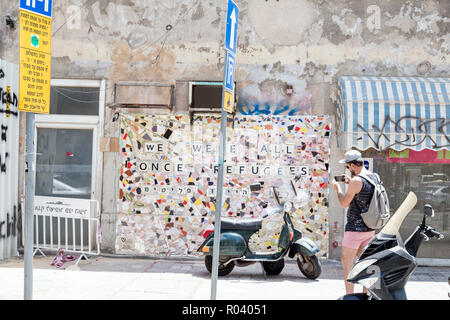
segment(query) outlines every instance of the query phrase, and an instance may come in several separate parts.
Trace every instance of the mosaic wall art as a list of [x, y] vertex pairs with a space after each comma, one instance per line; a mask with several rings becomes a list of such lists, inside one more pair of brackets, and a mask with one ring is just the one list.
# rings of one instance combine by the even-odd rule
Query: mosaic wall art
[[[214, 226], [216, 202], [220, 117], [213, 115], [197, 115], [191, 123], [189, 115], [148, 115], [122, 114], [120, 126], [120, 185], [116, 250], [120, 253], [130, 253], [153, 256], [166, 255], [200, 255], [195, 251], [203, 241], [203, 233]], [[239, 219], [261, 218], [276, 203], [270, 188], [274, 185], [282, 185], [300, 171], [304, 173], [295, 184], [296, 188], [306, 191], [310, 196], [310, 205], [304, 210], [298, 210], [292, 218], [296, 227], [318, 243], [321, 250], [319, 256], [326, 256], [328, 251], [328, 179], [330, 123], [327, 117], [304, 116], [252, 116], [240, 115], [228, 120], [224, 184], [224, 206], [221, 216]], [[278, 251], [277, 245], [282, 223], [282, 214], [271, 214], [263, 220], [263, 228], [252, 236], [250, 246], [253, 251]], [[263, 188], [255, 192], [251, 186], [258, 182]]]

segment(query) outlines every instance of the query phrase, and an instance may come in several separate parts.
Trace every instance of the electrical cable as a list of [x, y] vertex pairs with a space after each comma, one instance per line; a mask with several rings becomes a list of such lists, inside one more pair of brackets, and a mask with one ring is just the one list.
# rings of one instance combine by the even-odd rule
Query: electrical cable
[[[190, 11], [200, 3], [200, 0], [197, 0], [189, 9], [185, 11], [183, 15], [173, 24], [170, 24], [171, 28], [170, 29], [166, 29], [166, 32], [160, 38], [153, 42], [151, 43], [157, 43], [164, 39], [163, 43], [156, 56], [153, 60], [152, 64], [156, 64], [158, 62], [163, 49], [164, 49], [167, 38], [170, 32], [171, 31], [181, 22]], [[53, 37], [68, 21], [68, 20], [72, 19], [75, 15], [70, 16], [72, 17], [67, 18], [64, 22], [52, 35]], [[96, 68], [96, 70], [100, 70], [109, 68], [120, 63], [116, 62], [107, 66]], [[141, 47], [141, 50], [144, 50], [150, 46], [148, 45], [146, 46]], [[83, 7], [91, 0], [88, 0], [83, 3], [82, 7]], [[172, 3], [172, 9], [174, 5], [174, 4], [173, 0]]]
[[92, 103], [97, 103], [101, 101], [99, 100], [80, 100], [69, 96], [65, 94], [58, 90], [59, 89], [54, 88], [56, 92], [57, 92], [68, 99], [69, 99], [76, 102], [83, 103], [87, 103], [85, 104]]
[[[168, 30], [166, 26], [166, 33], [154, 43], [156, 43], [160, 41], [160, 40], [164, 38], [164, 40], [155, 58], [153, 59], [152, 64], [156, 64], [158, 62], [163, 49], [164, 49], [166, 41], [170, 32], [171, 31], [178, 25], [193, 8], [199, 4], [200, 0], [198, 0], [187, 10], [185, 12], [174, 24], [170, 24], [171, 27]], [[173, 1], [172, 3], [172, 9], [173, 7]]]
[[[87, 91], [77, 90], [69, 89], [66, 87], [56, 86], [52, 86], [52, 88], [59, 90], [68, 91], [66, 92], [74, 93], [87, 94], [91, 94], [98, 93], [102, 91], [103, 90], [99, 89], [95, 91]], [[88, 89], [96, 89], [98, 88], [84, 87], [79, 87], [79, 89], [83, 88]]]
[[[73, 15], [69, 17], [70, 18], [65, 19], [64, 23], [53, 33], [52, 32], [52, 37], [69, 21], [67, 20], [71, 20], [76, 14]], [[86, 0], [80, 7], [84, 7], [90, 0]]]

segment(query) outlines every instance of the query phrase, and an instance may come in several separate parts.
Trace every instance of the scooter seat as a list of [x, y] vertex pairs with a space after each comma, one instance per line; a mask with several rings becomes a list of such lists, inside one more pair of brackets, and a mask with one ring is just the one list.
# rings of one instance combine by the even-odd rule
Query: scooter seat
[[224, 218], [226, 219], [221, 219], [221, 229], [224, 230], [257, 230], [261, 229], [262, 225], [262, 219], [253, 219], [249, 220], [235, 219], [228, 219]]

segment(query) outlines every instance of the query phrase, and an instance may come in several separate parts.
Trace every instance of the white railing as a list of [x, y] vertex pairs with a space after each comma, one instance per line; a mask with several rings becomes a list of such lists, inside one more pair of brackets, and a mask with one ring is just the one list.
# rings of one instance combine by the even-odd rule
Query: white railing
[[99, 255], [101, 238], [99, 201], [95, 200], [88, 200], [59, 198], [35, 197], [34, 232], [34, 255], [38, 252], [45, 256], [42, 250], [49, 251], [57, 251], [62, 248], [65, 252], [73, 253], [79, 255], [76, 266], [82, 258], [88, 259], [88, 255]]

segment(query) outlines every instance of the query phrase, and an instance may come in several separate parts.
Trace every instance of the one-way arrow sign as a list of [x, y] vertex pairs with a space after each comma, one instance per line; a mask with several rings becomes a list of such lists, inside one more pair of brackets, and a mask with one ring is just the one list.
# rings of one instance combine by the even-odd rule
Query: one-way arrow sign
[[238, 17], [239, 13], [239, 7], [231, 0], [229, 1], [228, 2], [227, 19], [226, 30], [226, 49], [231, 52], [232, 52], [234, 56], [236, 54], [237, 36]]

